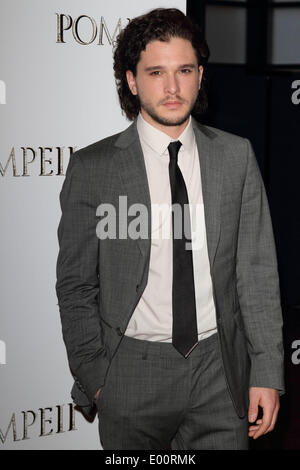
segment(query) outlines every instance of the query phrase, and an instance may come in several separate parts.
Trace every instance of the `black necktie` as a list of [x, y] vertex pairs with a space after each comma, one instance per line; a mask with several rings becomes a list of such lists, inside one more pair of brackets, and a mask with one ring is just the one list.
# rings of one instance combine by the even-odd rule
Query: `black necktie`
[[[195, 297], [192, 252], [190, 236], [191, 229], [187, 190], [185, 184], [184, 179], [177, 162], [178, 154], [179, 150], [182, 145], [180, 141], [176, 141], [169, 144], [168, 149], [170, 157], [169, 168], [169, 173], [173, 208], [172, 215], [173, 243], [173, 282], [172, 297], [173, 319], [172, 343], [177, 350], [186, 358], [197, 344], [198, 340]], [[186, 249], [186, 243], [190, 244], [189, 249]]]

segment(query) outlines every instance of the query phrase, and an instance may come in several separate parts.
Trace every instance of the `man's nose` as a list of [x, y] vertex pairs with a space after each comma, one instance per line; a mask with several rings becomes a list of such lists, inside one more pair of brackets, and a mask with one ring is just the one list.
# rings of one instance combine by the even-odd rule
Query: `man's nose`
[[166, 75], [165, 88], [165, 92], [172, 94], [174, 94], [178, 92], [179, 90], [179, 86], [178, 79], [174, 73], [171, 73]]

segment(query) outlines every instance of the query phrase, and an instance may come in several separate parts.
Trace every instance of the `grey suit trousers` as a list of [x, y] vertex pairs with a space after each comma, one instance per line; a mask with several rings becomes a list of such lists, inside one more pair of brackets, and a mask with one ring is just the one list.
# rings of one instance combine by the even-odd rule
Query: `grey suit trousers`
[[98, 400], [99, 434], [103, 449], [120, 450], [201, 450], [248, 449], [248, 417], [239, 418], [234, 408], [226, 383], [220, 350], [218, 335], [214, 334], [208, 338], [200, 341], [187, 359], [180, 355], [170, 343], [146, 341], [124, 336], [111, 362], [105, 384], [100, 393]]

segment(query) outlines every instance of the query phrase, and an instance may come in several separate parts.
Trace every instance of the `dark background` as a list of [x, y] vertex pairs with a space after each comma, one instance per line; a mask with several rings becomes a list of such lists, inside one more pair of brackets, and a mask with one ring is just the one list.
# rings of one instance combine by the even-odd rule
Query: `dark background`
[[[255, 441], [251, 440], [251, 449], [300, 449], [300, 363], [292, 359], [292, 355], [300, 346], [300, 232], [299, 189], [298, 184], [300, 169], [299, 147], [300, 143], [300, 105], [293, 104], [291, 97], [293, 93], [292, 84], [295, 80], [300, 80], [300, 63], [272, 63], [272, 17], [275, 8], [282, 10], [289, 8], [298, 14], [300, 9], [300, 2], [272, 2], [265, 0], [250, 0], [242, 2], [187, 0], [187, 14], [200, 25], [206, 36], [214, 39], [215, 55], [218, 39], [225, 32], [217, 26], [214, 32], [206, 31], [208, 18], [207, 8], [213, 6], [214, 10], [210, 10], [210, 26], [214, 22], [214, 12], [219, 22], [222, 17], [216, 8], [223, 8], [222, 12], [228, 16], [224, 29], [230, 27], [230, 17], [224, 9], [231, 8], [232, 28], [238, 28], [233, 8], [245, 9], [244, 16], [247, 20], [243, 23], [245, 42], [244, 61], [236, 60], [232, 52], [233, 60], [218, 62], [211, 57], [207, 66], [205, 83], [209, 106], [207, 113], [200, 118], [202, 123], [248, 138], [253, 146], [266, 188], [272, 218], [278, 261], [284, 329], [286, 394], [281, 398], [281, 406], [275, 430]], [[299, 48], [299, 44], [291, 43], [290, 47]], [[228, 31], [228, 36], [232, 36], [233, 32]], [[299, 346], [295, 345], [294, 341], [299, 341]]]

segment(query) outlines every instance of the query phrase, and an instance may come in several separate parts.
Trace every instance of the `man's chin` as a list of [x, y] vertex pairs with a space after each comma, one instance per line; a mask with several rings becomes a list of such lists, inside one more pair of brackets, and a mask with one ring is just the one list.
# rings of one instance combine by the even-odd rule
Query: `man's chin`
[[170, 116], [171, 115], [154, 114], [150, 117], [158, 123], [165, 126], [178, 126], [183, 124], [189, 118], [190, 114], [190, 112], [186, 112], [185, 114]]

